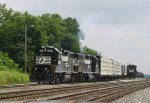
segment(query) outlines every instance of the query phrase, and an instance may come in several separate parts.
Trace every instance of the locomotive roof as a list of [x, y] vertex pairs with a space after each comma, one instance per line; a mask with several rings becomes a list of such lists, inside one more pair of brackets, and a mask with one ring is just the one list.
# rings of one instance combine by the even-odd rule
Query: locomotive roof
[[138, 67], [136, 65], [130, 64], [128, 65], [126, 66]]
[[49, 48], [53, 49], [60, 54], [62, 53], [58, 50], [59, 49], [52, 47], [54, 46], [42, 46], [42, 48]]
[[98, 60], [100, 60], [95, 56], [90, 56], [90, 57], [95, 59]]

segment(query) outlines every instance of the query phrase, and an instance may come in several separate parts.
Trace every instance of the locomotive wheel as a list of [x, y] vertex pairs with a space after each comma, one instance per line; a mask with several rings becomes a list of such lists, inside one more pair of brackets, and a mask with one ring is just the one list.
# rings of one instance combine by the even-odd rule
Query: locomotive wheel
[[82, 79], [83, 83], [84, 82], [86, 81], [86, 77], [85, 74], [83, 74]]
[[71, 74], [71, 80], [70, 80], [73, 84], [76, 80], [74, 74]]
[[63, 83], [65, 82], [65, 73], [61, 73], [60, 76], [60, 82]]
[[59, 83], [60, 82], [60, 78], [59, 74], [56, 74], [55, 79], [55, 83]]
[[86, 81], [90, 80], [89, 79], [89, 75], [87, 73], [86, 75]]
[[49, 80], [48, 84], [52, 84], [53, 83], [53, 79], [51, 75], [49, 78]]
[[94, 80], [92, 81], [96, 82], [97, 80], [96, 79], [96, 75], [94, 73]]

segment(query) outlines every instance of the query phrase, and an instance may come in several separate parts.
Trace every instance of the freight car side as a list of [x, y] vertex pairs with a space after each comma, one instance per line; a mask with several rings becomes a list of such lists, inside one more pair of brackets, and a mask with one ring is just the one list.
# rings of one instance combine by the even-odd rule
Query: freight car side
[[122, 77], [122, 64], [118, 62], [113, 60], [114, 59], [110, 59], [102, 57], [101, 60], [101, 74], [100, 74], [102, 79], [109, 79], [107, 80], [117, 79]]

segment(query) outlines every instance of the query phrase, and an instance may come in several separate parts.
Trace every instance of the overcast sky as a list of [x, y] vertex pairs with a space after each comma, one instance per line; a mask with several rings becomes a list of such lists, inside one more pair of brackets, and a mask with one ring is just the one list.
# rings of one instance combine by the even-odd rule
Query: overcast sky
[[91, 48], [101, 52], [103, 56], [119, 61], [124, 64], [133, 63], [131, 64], [136, 64], [138, 66], [138, 70], [143, 72], [147, 74], [149, 73], [150, 75], [150, 0], [0, 0], [0, 3], [6, 3], [7, 8], [11, 8], [14, 10], [23, 12], [27, 11], [32, 14], [35, 15], [40, 15], [44, 13], [58, 13], [65, 18], [66, 17], [73, 17], [77, 19], [80, 25], [80, 27], [85, 34], [85, 38], [82, 42], [81, 40], [82, 46], [87, 46]]

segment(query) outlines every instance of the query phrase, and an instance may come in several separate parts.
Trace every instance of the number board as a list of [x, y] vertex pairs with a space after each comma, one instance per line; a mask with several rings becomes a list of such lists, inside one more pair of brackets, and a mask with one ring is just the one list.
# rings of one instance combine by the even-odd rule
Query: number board
[[47, 52], [53, 52], [53, 50], [51, 49], [47, 49]]
[[45, 52], [45, 50], [44, 49], [40, 49], [39, 52]]
[[48, 48], [43, 48], [45, 49], [40, 49], [39, 52], [53, 52], [53, 50]]

